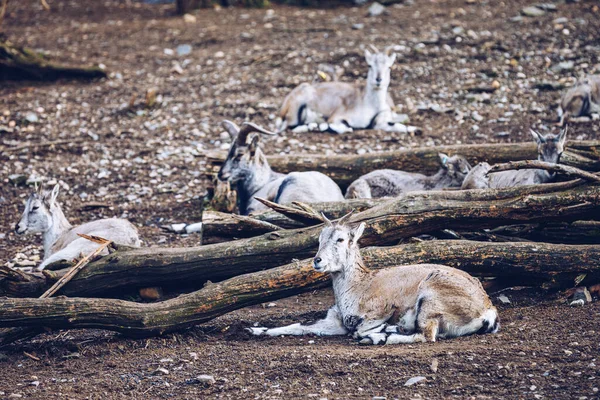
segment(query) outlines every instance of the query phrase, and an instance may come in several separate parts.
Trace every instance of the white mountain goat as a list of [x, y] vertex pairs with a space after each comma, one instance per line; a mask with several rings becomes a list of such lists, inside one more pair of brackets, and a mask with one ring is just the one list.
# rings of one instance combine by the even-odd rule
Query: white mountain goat
[[368, 198], [393, 197], [412, 191], [431, 190], [438, 190], [444, 188], [460, 188], [466, 175], [470, 172], [471, 166], [465, 158], [459, 155], [455, 155], [450, 157], [443, 153], [439, 153], [441, 164], [440, 170], [434, 176], [427, 176], [417, 173], [412, 173], [387, 169], [373, 171], [360, 177], [349, 186], [346, 193], [346, 199], [359, 198]]
[[390, 344], [435, 341], [439, 338], [449, 338], [473, 334], [494, 333], [499, 329], [498, 314], [479, 281], [465, 272], [447, 266], [428, 264], [401, 266], [374, 271], [369, 270], [364, 264], [357, 243], [365, 227], [363, 222], [356, 229], [345, 225], [348, 214], [335, 224], [327, 220], [319, 239], [319, 249], [314, 260], [314, 268], [320, 272], [328, 272], [331, 276], [336, 303], [328, 312], [326, 318], [311, 325], [294, 324], [277, 328], [248, 328], [252, 334], [273, 336], [286, 335], [343, 335], [351, 333], [364, 344]]
[[568, 89], [562, 97], [558, 111], [561, 127], [571, 118], [589, 116], [593, 113], [600, 113], [600, 75], [590, 75], [579, 81], [572, 87]]
[[301, 172], [293, 172], [286, 175], [273, 172], [270, 167], [264, 154], [259, 146], [259, 135], [251, 136], [248, 144], [248, 135], [253, 132], [271, 135], [275, 134], [247, 121], [242, 125], [241, 129], [231, 121], [223, 121], [222, 125], [231, 136], [232, 142], [228, 155], [218, 174], [218, 178], [222, 181], [228, 181], [236, 185], [240, 203], [240, 214], [245, 215], [258, 210], [268, 208], [254, 198], [259, 197], [282, 204], [297, 201], [310, 203], [319, 202], [340, 201], [344, 199], [339, 186], [330, 178], [323, 174], [315, 171]]
[[407, 127], [396, 121], [397, 117], [393, 110], [394, 104], [392, 99], [388, 92], [390, 81], [390, 69], [396, 58], [396, 54], [391, 54], [391, 46], [383, 52], [378, 52], [374, 46], [375, 54], [365, 49], [365, 56], [369, 69], [366, 83], [361, 85], [339, 82], [303, 83], [298, 86], [286, 97], [280, 110], [280, 115], [278, 121], [278, 131], [282, 132], [287, 129], [291, 129], [297, 132], [305, 132], [317, 128], [322, 131], [331, 131], [337, 133], [351, 132], [355, 129], [380, 129], [385, 131], [407, 133]]
[[[119, 244], [137, 247], [141, 244], [137, 230], [129, 221], [123, 219], [109, 218], [90, 222], [74, 227], [70, 224], [65, 216], [57, 199], [59, 192], [59, 185], [55, 185], [51, 193], [34, 193], [30, 195], [26, 203], [24, 213], [15, 228], [16, 234], [37, 233], [42, 233], [44, 249], [44, 259], [37, 269], [41, 271], [48, 265], [54, 262], [62, 260], [70, 261], [88, 255], [101, 245], [76, 235], [79, 233], [101, 237]], [[107, 250], [104, 254], [108, 254]]]
[[[551, 181], [556, 174], [540, 169], [534, 169], [507, 171], [487, 174], [491, 167], [488, 163], [480, 163], [471, 170], [465, 179], [461, 188], [462, 189], [503, 188], [546, 183]], [[564, 127], [558, 135], [550, 134], [542, 135], [534, 130], [530, 130], [534, 140], [537, 145], [538, 155], [538, 160], [550, 163], [559, 163], [566, 141], [568, 127]]]

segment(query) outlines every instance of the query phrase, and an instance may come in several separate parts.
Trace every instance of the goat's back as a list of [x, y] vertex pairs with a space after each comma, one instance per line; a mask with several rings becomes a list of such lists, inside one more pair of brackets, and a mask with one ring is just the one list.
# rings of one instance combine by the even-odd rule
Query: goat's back
[[412, 173], [387, 169], [384, 169], [371, 172], [362, 176], [350, 185], [348, 191], [354, 191], [354, 187], [358, 187], [368, 185], [370, 189], [371, 198], [391, 197], [398, 196], [403, 193], [414, 191], [425, 190], [426, 188], [424, 180], [427, 176], [417, 173]]
[[281, 204], [289, 203], [296, 201], [309, 203], [316, 202], [325, 202], [340, 201], [345, 200], [338, 185], [329, 177], [319, 172], [313, 171], [305, 172], [292, 172], [285, 177], [279, 187], [275, 202]]
[[80, 238], [82, 238], [76, 234], [80, 233], [92, 236], [97, 236], [114, 242], [118, 244], [139, 247], [141, 244], [137, 230], [134, 225], [124, 219], [108, 218], [90, 222], [74, 227], [58, 239], [52, 247], [52, 253], [56, 252], [65, 248], [71, 243]]

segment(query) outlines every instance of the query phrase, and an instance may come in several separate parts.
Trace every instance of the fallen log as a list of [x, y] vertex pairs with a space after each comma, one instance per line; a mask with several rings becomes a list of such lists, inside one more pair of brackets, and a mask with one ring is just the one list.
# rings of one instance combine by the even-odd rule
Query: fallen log
[[[600, 211], [600, 184], [582, 184], [578, 181], [514, 188], [482, 190], [418, 192], [409, 193], [352, 216], [350, 222], [365, 222], [367, 227], [361, 241], [362, 246], [396, 244], [400, 239], [445, 229], [481, 229], [520, 223], [528, 223], [581, 220], [590, 219]], [[197, 288], [207, 281], [219, 281], [235, 276], [288, 263], [293, 260], [313, 256], [318, 244], [318, 236], [322, 227], [316, 226], [300, 229], [275, 231], [256, 237], [230, 242], [183, 249], [171, 248], [144, 248], [116, 252], [90, 264], [63, 289], [62, 293], [70, 296], [78, 294], [106, 296], [127, 290], [136, 291], [140, 288], [152, 286]]]
[[[313, 170], [322, 172], [334, 179], [343, 189], [357, 178], [376, 169], [392, 169], [430, 174], [436, 172], [439, 168], [439, 158], [438, 153], [455, 154], [463, 155], [473, 165], [479, 162], [485, 161], [491, 164], [505, 163], [510, 161], [529, 160], [537, 159], [537, 149], [534, 143], [517, 143], [513, 144], [486, 144], [442, 146], [410, 149], [359, 155], [300, 155], [270, 156], [266, 157], [273, 171], [284, 173]], [[567, 146], [561, 158], [561, 164], [575, 167], [588, 171], [600, 171], [600, 141], [568, 141]], [[208, 152], [207, 157], [207, 168], [206, 173], [211, 176], [217, 173], [226, 156], [224, 152]]]
[[514, 238], [522, 238], [530, 241], [554, 243], [577, 244], [600, 244], [600, 221], [575, 221], [573, 222], [545, 223], [518, 225], [503, 226], [492, 229], [489, 233]]
[[[45, 327], [60, 329], [91, 328], [107, 329], [134, 336], [158, 335], [206, 322], [214, 318], [237, 309], [302, 293], [330, 285], [329, 276], [316, 272], [312, 267], [312, 259], [306, 259], [273, 269], [235, 277], [220, 283], [210, 284], [198, 291], [158, 303], [143, 304], [113, 299], [71, 298], [29, 299], [4, 298], [0, 305], [0, 327], [40, 328]], [[446, 242], [425, 242], [418, 245], [368, 248], [363, 250], [364, 263], [371, 268], [384, 268], [400, 264], [431, 262], [452, 265], [478, 275], [513, 276], [538, 279], [543, 280], [566, 274], [586, 273], [596, 280], [600, 271], [600, 246], [575, 246], [534, 243], [491, 243], [450, 241]], [[0, 344], [6, 344], [14, 338], [0, 335]], [[572, 279], [562, 282], [572, 286]]]
[[512, 170], [533, 169], [542, 169], [550, 172], [563, 174], [583, 179], [584, 180], [596, 182], [600, 182], [600, 176], [582, 170], [575, 167], [545, 162], [537, 160], [525, 160], [523, 161], [513, 161], [506, 163], [493, 165], [487, 174], [487, 175], [499, 172]]

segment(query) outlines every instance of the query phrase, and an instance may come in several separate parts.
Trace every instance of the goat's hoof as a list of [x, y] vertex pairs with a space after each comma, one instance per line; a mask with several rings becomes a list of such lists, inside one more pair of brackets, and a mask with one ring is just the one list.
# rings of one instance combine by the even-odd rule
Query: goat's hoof
[[255, 327], [250, 327], [245, 329], [253, 335], [258, 336], [264, 335], [268, 329], [268, 328], [263, 327], [259, 327], [253, 328]]
[[373, 342], [370, 338], [366, 337], [359, 341], [359, 345], [372, 345], [373, 343]]
[[400, 327], [395, 325], [390, 325], [385, 328], [385, 332], [388, 333], [402, 333]]

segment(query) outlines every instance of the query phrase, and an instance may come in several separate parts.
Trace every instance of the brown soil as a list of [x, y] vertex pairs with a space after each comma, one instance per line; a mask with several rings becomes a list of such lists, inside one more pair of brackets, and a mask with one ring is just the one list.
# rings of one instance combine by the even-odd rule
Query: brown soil
[[[392, 74], [391, 92], [399, 107], [423, 133], [417, 137], [366, 131], [347, 135], [290, 134], [267, 141], [265, 148], [268, 153], [355, 153], [440, 144], [529, 141], [528, 129], [555, 130], [557, 91], [539, 91], [534, 84], [544, 81], [571, 84], [579, 74], [600, 72], [599, 48], [600, 14], [597, 1], [557, 4], [558, 11], [518, 22], [510, 21], [529, 1], [513, 0], [501, 2], [417, 1], [412, 5], [389, 7], [386, 16], [365, 18], [366, 8], [311, 10], [276, 6], [272, 15], [263, 10], [230, 9], [198, 11], [196, 24], [173, 15], [173, 6], [114, 1], [82, 2], [55, 0], [49, 13], [36, 2], [11, 1], [4, 28], [12, 42], [42, 50], [55, 60], [70, 64], [106, 64], [112, 79], [85, 83], [68, 81], [4, 83], [0, 87], [0, 145], [9, 148], [28, 142], [73, 141], [50, 148], [33, 148], [0, 157], [0, 261], [7, 262], [21, 251], [29, 256], [38, 249], [39, 239], [16, 236], [12, 231], [30, 189], [9, 184], [8, 175], [19, 174], [63, 182], [62, 203], [73, 224], [109, 215], [131, 218], [150, 246], [190, 246], [198, 244], [198, 237], [163, 234], [160, 224], [199, 220], [207, 183], [202, 176], [204, 151], [222, 148], [224, 140], [217, 123], [224, 118], [269, 124], [284, 96], [299, 82], [313, 80], [318, 63], [346, 64], [343, 81], [361, 80], [367, 70], [358, 45], [404, 45]], [[510, 292], [511, 307], [501, 309], [501, 333], [411, 346], [359, 347], [349, 338], [249, 338], [243, 328], [256, 323], [272, 326], [313, 319], [333, 303], [329, 290], [279, 301], [275, 307], [250, 307], [183, 333], [145, 340], [132, 340], [110, 333], [93, 330], [49, 333], [28, 342], [6, 348], [0, 355], [0, 398], [15, 394], [41, 399], [60, 398], [370, 398], [374, 396], [405, 398], [598, 398], [599, 305], [571, 308], [534, 291]], [[597, 139], [600, 128], [597, 121], [573, 125], [569, 138]], [[501, 87], [487, 98], [473, 96], [467, 89], [474, 86], [491, 86], [495, 80]], [[156, 88], [162, 100], [152, 109], [143, 108], [144, 95], [149, 88]], [[414, 110], [422, 103], [452, 108], [448, 113]], [[201, 374], [212, 374], [218, 382], [206, 388], [194, 379]], [[166, 55], [182, 43], [193, 47], [189, 56]], [[80, 210], [89, 201], [106, 203], [107, 208]], [[425, 376], [427, 381], [404, 388], [407, 378]], [[567, 60], [574, 66], [560, 72], [554, 67]], [[434, 358], [440, 363], [436, 374], [429, 368]], [[168, 369], [169, 375], [154, 373], [159, 366]], [[352, 30], [355, 23], [364, 23], [363, 30]]]

